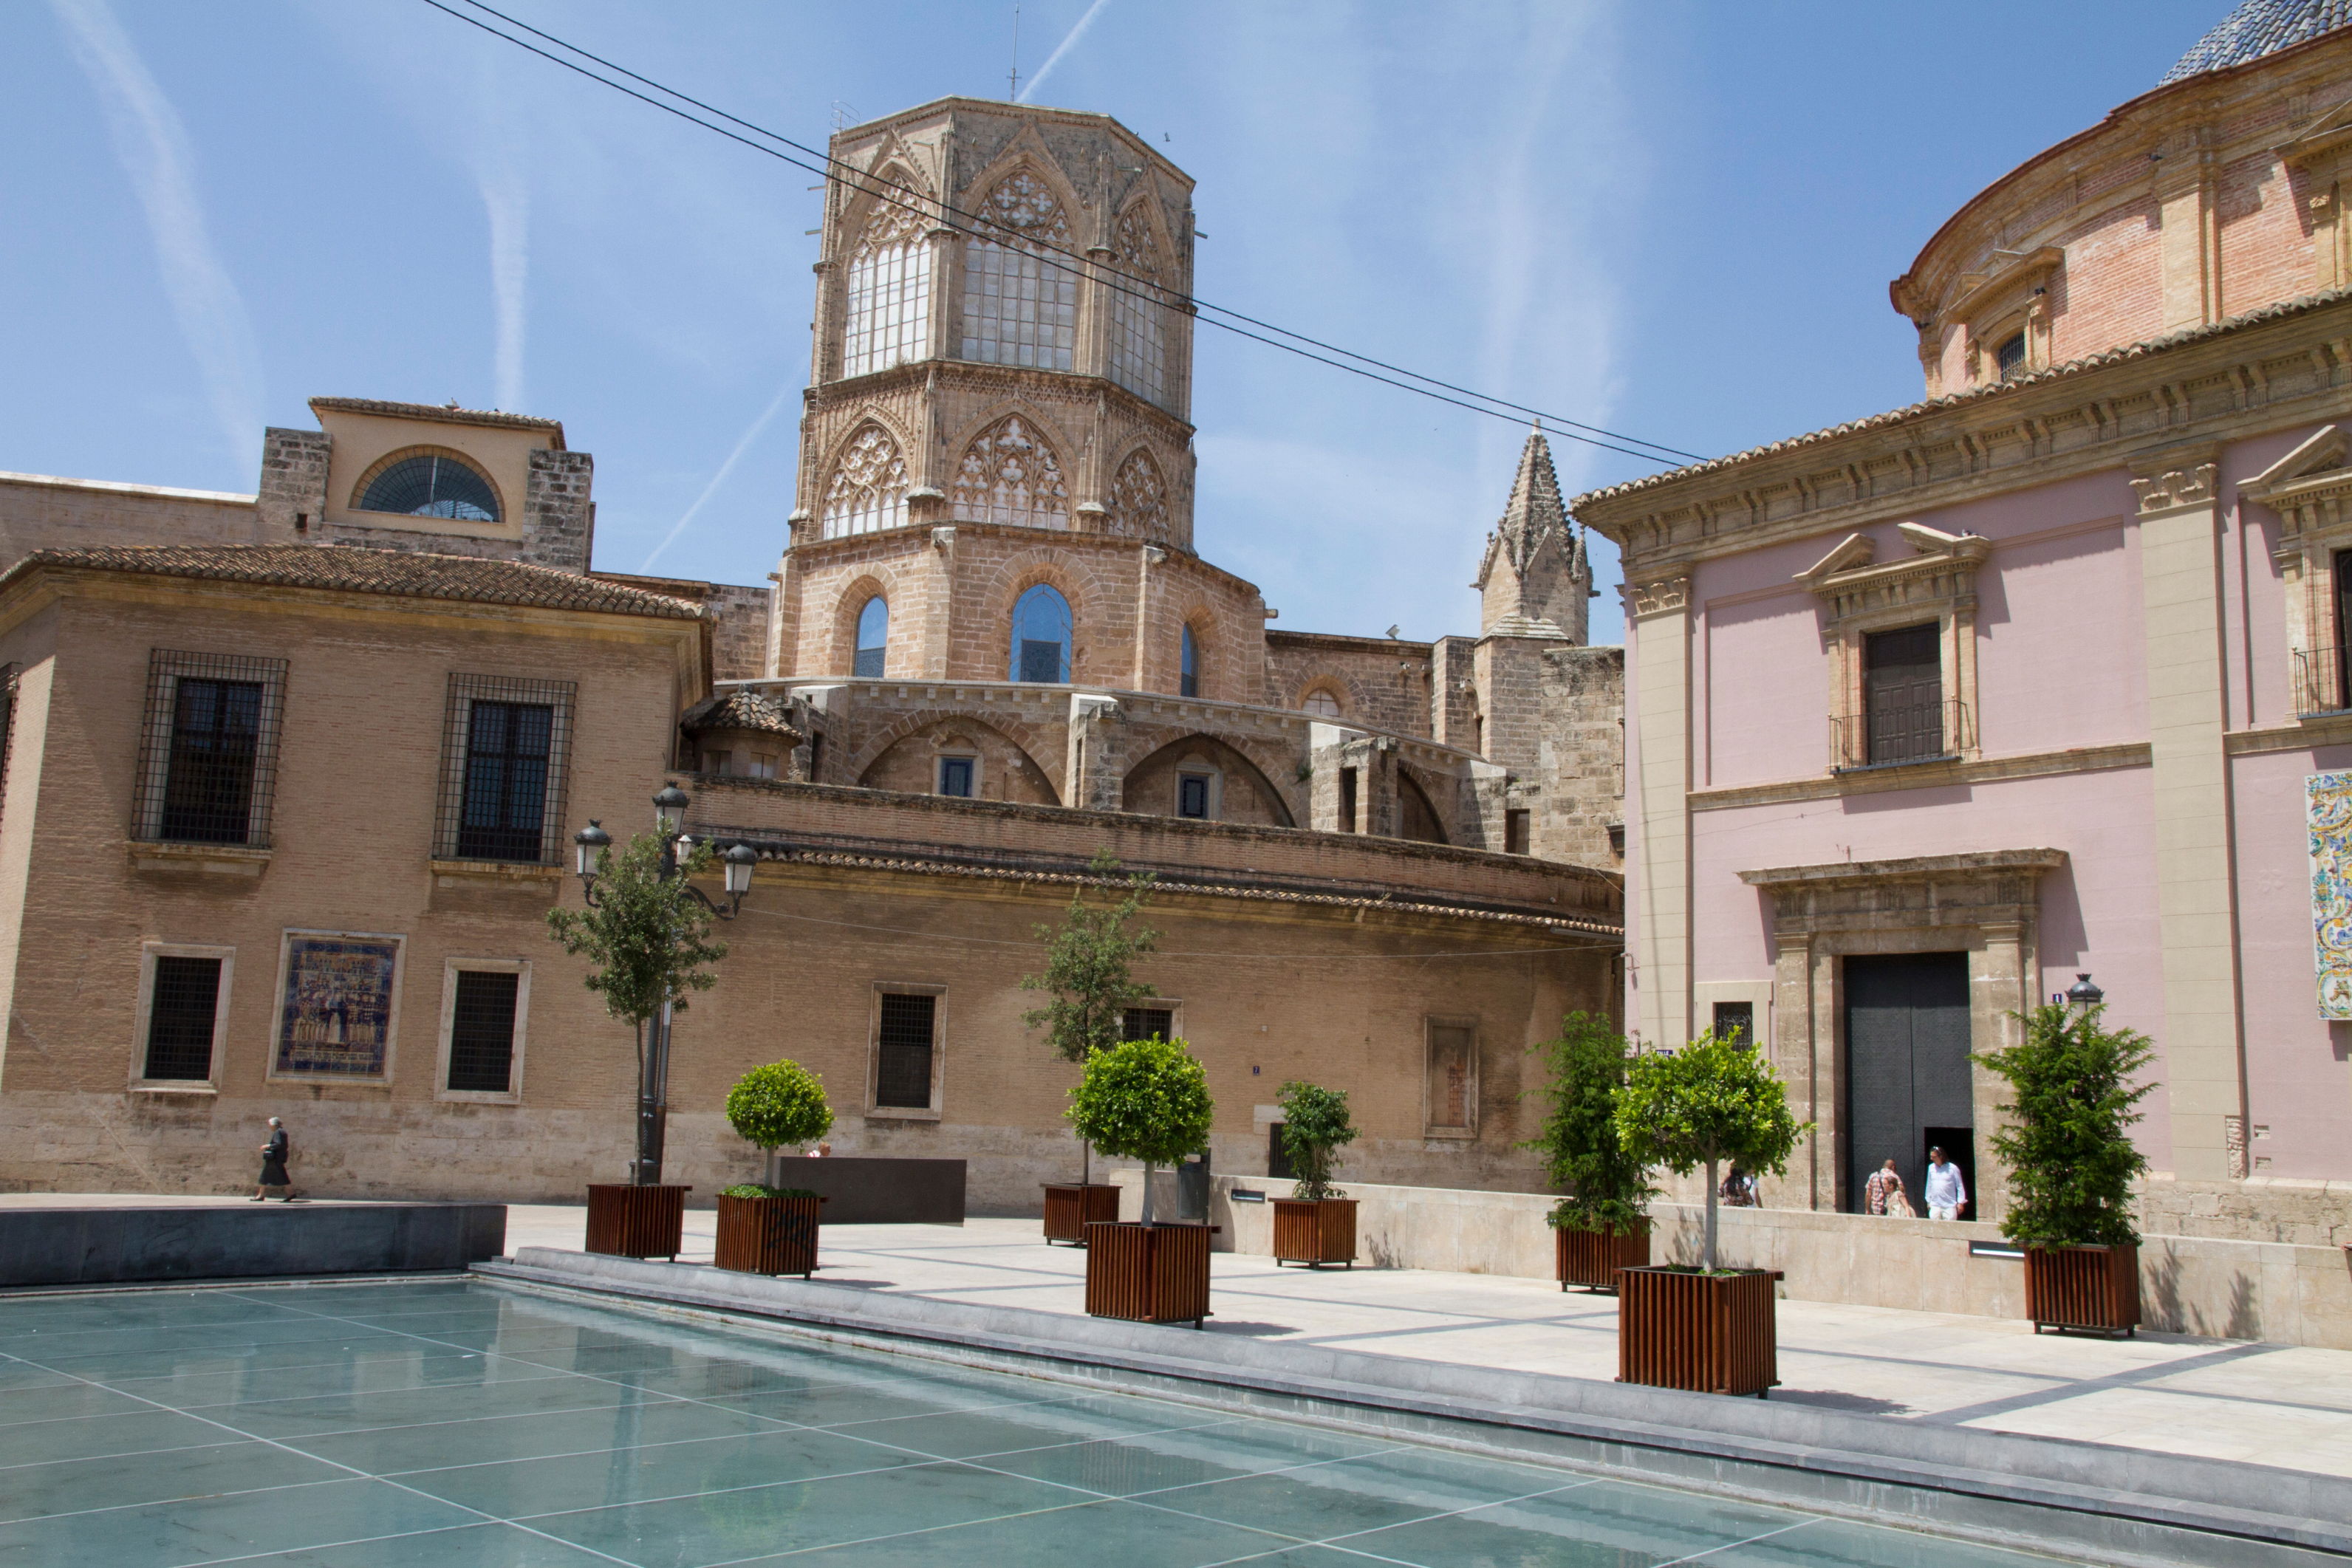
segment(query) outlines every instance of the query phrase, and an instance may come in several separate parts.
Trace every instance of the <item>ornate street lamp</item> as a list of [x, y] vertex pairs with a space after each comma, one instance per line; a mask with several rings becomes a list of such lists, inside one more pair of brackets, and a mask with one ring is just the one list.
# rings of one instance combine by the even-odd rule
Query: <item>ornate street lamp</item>
[[2101, 1004], [2104, 999], [2104, 991], [2095, 985], [2089, 974], [2078, 972], [2076, 983], [2064, 993], [2066, 1003], [2079, 1014]]
[[[667, 1092], [673, 1009], [666, 999], [651, 1022], [651, 1034], [642, 1059], [639, 1087], [637, 1155], [631, 1167], [634, 1185], [659, 1186], [666, 1131]], [[671, 780], [652, 798], [662, 848], [658, 875], [665, 884], [682, 882], [681, 860], [692, 857], [695, 841], [681, 831], [690, 798]], [[751, 887], [760, 853], [739, 841], [720, 852], [726, 897], [719, 902], [688, 883], [681, 890], [719, 919], [735, 919]], [[614, 841], [595, 819], [575, 836], [576, 869], [589, 906], [601, 906], [599, 860]]]

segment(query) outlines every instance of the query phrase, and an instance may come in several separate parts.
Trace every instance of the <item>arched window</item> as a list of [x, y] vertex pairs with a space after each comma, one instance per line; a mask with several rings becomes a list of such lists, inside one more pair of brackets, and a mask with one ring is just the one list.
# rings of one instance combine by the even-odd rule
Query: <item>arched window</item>
[[1327, 688], [1318, 687], [1306, 694], [1300, 705], [1303, 711], [1321, 716], [1337, 717], [1341, 716], [1342, 710], [1337, 696]]
[[2000, 344], [1996, 351], [1998, 372], [2000, 379], [2005, 381], [2021, 372], [2025, 368], [2027, 353], [2027, 339], [2022, 330], [2013, 334]]
[[969, 361], [1062, 371], [1073, 370], [1078, 282], [1068, 223], [1048, 186], [1025, 170], [1002, 182], [982, 204], [979, 231], [966, 242], [961, 358]]
[[1142, 203], [1130, 205], [1117, 223], [1117, 267], [1124, 276], [1111, 278], [1110, 375], [1113, 380], [1151, 402], [1161, 402], [1165, 387], [1163, 286], [1166, 277], [1161, 250]]
[[1068, 495], [1057, 460], [1029, 423], [1015, 414], [1000, 421], [976, 438], [962, 458], [954, 482], [952, 503], [957, 519], [1059, 529], [1069, 528]]
[[925, 236], [926, 223], [919, 212], [899, 204], [877, 204], [863, 229], [849, 262], [843, 374], [855, 377], [926, 357], [930, 289], [930, 246]]
[[853, 674], [857, 678], [880, 679], [885, 674], [888, 623], [888, 608], [885, 598], [877, 593], [866, 601], [857, 618]]
[[405, 458], [388, 465], [370, 482], [357, 509], [411, 516], [492, 522], [499, 521], [499, 504], [488, 480], [467, 464], [452, 456], [427, 454]]
[[822, 517], [823, 538], [831, 538], [897, 528], [907, 522], [906, 493], [908, 486], [905, 463], [896, 442], [879, 427], [870, 424], [860, 430], [842, 456], [826, 488]]
[[1188, 622], [1181, 630], [1180, 657], [1180, 694], [1186, 697], [1197, 697], [1200, 694], [1200, 650], [1194, 629]]
[[1114, 476], [1109, 491], [1107, 527], [1113, 533], [1149, 539], [1165, 539], [1168, 535], [1168, 511], [1165, 484], [1160, 469], [1148, 450], [1139, 448], [1123, 462]]
[[1067, 601], [1055, 588], [1040, 583], [1026, 590], [1017, 600], [1013, 617], [1009, 680], [1043, 684], [1065, 684], [1070, 679], [1072, 618]]

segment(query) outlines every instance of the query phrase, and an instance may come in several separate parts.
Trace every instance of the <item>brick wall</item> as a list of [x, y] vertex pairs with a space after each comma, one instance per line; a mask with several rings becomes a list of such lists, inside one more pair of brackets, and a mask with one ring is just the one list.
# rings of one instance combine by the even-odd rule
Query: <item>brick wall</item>
[[1265, 703], [1274, 706], [1298, 709], [1309, 690], [1327, 690], [1338, 697], [1344, 720], [1407, 736], [1431, 737], [1431, 643], [1267, 630], [1265, 637]]

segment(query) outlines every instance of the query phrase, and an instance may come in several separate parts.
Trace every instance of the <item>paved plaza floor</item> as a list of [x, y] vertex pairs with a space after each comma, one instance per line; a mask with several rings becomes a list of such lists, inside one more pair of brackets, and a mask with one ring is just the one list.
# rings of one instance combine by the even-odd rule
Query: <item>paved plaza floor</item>
[[[1970, 1426], [2352, 1476], [2352, 1353], [2145, 1333], [2131, 1342], [2042, 1333], [2021, 1322], [1784, 1300], [1778, 1304], [1781, 1385], [1771, 1398], [1912, 1420]], [[1266, 1259], [1219, 1252], [1213, 1259], [1212, 1333], [1596, 1379], [1615, 1377], [1616, 1301], [1526, 1279], [1412, 1270], [1279, 1268]], [[1082, 1314], [1084, 1252], [1044, 1243], [1036, 1219], [975, 1218], [963, 1227], [828, 1226], [822, 1230], [820, 1282], [955, 1301]], [[584, 1240], [584, 1207], [512, 1206], [507, 1244], [578, 1249]], [[708, 1262], [714, 1244], [714, 1212], [688, 1210], [685, 1260]]]

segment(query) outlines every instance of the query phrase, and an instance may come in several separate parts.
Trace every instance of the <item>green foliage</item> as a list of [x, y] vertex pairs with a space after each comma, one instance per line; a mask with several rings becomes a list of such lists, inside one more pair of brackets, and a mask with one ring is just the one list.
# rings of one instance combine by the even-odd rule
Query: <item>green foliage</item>
[[1312, 1200], [1345, 1196], [1330, 1184], [1330, 1174], [1339, 1163], [1335, 1151], [1360, 1136], [1350, 1118], [1347, 1093], [1297, 1080], [1282, 1083], [1276, 1098], [1285, 1113], [1282, 1136], [1285, 1152], [1293, 1168], [1299, 1173], [1293, 1196]]
[[[1129, 878], [1125, 896], [1113, 904], [1090, 904], [1086, 886], [1076, 891], [1059, 927], [1039, 925], [1034, 930], [1048, 950], [1045, 973], [1023, 977], [1021, 988], [1053, 993], [1048, 1005], [1023, 1014], [1026, 1027], [1046, 1026], [1048, 1041], [1064, 1061], [1079, 1061], [1119, 1043], [1126, 1009], [1149, 998], [1152, 992], [1131, 978], [1131, 959], [1151, 951], [1160, 933], [1149, 927], [1128, 928], [1148, 897], [1152, 876], [1140, 873]], [[1118, 862], [1106, 852], [1097, 852], [1087, 869], [1094, 877], [1106, 877], [1118, 871]]]
[[1214, 1112], [1202, 1068], [1182, 1040], [1154, 1040], [1124, 1042], [1088, 1057], [1081, 1082], [1070, 1091], [1066, 1118], [1080, 1135], [1108, 1155], [1142, 1161], [1147, 1166], [1173, 1164], [1205, 1146]]
[[[582, 910], [551, 909], [547, 916], [551, 936], [568, 954], [586, 958], [592, 967], [583, 982], [588, 988], [604, 994], [607, 1013], [641, 1029], [668, 1001], [676, 1011], [687, 1011], [689, 993], [709, 988], [716, 981], [706, 967], [726, 957], [727, 945], [709, 940], [715, 916], [688, 893], [685, 875], [666, 881], [660, 876], [661, 836], [647, 832], [632, 838], [617, 857], [608, 849], [599, 852], [597, 905]], [[708, 871], [715, 856], [709, 841], [700, 841], [680, 869], [690, 875]]]
[[721, 1189], [720, 1196], [740, 1198], [792, 1197], [796, 1198], [816, 1197], [820, 1196], [813, 1190], [796, 1187], [772, 1186], [752, 1183], [734, 1185]]
[[1786, 1089], [1760, 1052], [1708, 1032], [1680, 1051], [1640, 1054], [1628, 1065], [1625, 1085], [1618, 1096], [1615, 1120], [1619, 1142], [1629, 1157], [1685, 1175], [1703, 1164], [1707, 1174], [1701, 1268], [1711, 1272], [1717, 1268], [1717, 1165], [1727, 1160], [1755, 1175], [1781, 1173], [1797, 1142], [1812, 1125], [1797, 1123], [1787, 1103]]
[[2131, 1220], [2131, 1183], [2148, 1167], [2127, 1130], [2143, 1117], [2133, 1108], [2154, 1086], [2131, 1082], [2152, 1059], [2152, 1043], [2137, 1030], [2102, 1028], [2103, 1006], [2076, 1010], [2048, 1003], [2020, 1016], [2026, 1030], [2021, 1044], [1972, 1059], [2011, 1082], [2015, 1103], [2003, 1107], [2010, 1120], [1990, 1140], [2008, 1171], [2007, 1200], [2000, 1228], [2012, 1242], [2029, 1246], [2136, 1245], [2140, 1239]]
[[725, 1104], [726, 1116], [738, 1134], [762, 1149], [810, 1144], [823, 1137], [835, 1124], [819, 1075], [787, 1059], [751, 1069], [730, 1091]]
[[1636, 1231], [1646, 1218], [1646, 1204], [1660, 1190], [1649, 1180], [1647, 1166], [1626, 1150], [1616, 1125], [1617, 1101], [1626, 1080], [1631, 1054], [1627, 1040], [1600, 1018], [1576, 1011], [1564, 1018], [1561, 1037], [1532, 1048], [1543, 1055], [1551, 1078], [1542, 1091], [1551, 1103], [1538, 1136], [1522, 1146], [1542, 1155], [1549, 1182], [1563, 1195], [1549, 1218], [1559, 1228], [1626, 1235]]

